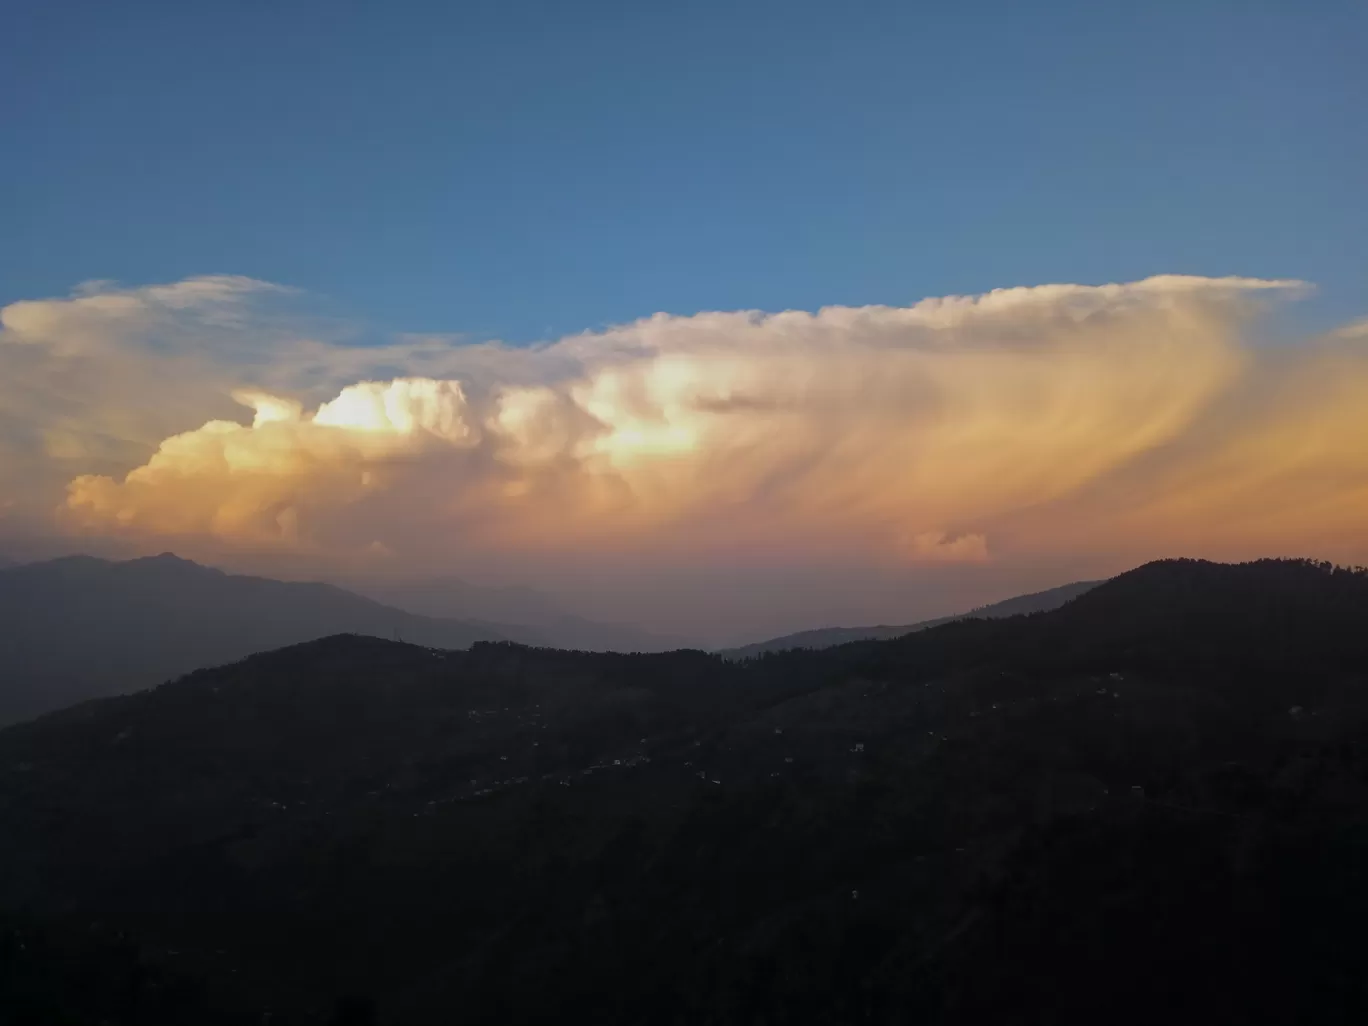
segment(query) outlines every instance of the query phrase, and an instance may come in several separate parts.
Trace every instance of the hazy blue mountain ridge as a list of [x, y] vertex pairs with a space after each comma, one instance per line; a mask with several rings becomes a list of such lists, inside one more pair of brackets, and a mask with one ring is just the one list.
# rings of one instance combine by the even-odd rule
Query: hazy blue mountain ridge
[[583, 651], [660, 652], [695, 646], [688, 639], [655, 633], [632, 624], [602, 622], [575, 615], [551, 596], [531, 587], [476, 585], [456, 577], [434, 577], [407, 581], [346, 583], [350, 590], [395, 607], [429, 617], [450, 618], [495, 624], [511, 639], [528, 644]]
[[494, 625], [418, 616], [325, 584], [285, 582], [224, 573], [168, 554], [120, 563], [77, 555], [0, 571], [0, 723], [16, 721], [83, 700], [149, 687], [201, 667], [232, 662], [254, 653], [340, 633], [396, 638], [432, 647], [463, 648], [478, 640], [503, 640], [509, 636]]
[[1014, 597], [966, 612], [905, 625], [883, 625], [860, 627], [833, 627], [812, 629], [722, 651], [721, 655], [731, 660], [793, 649], [821, 649], [856, 641], [889, 639], [965, 618], [999, 618], [1054, 609], [1096, 587], [1099, 580], [1071, 583], [1047, 590]]

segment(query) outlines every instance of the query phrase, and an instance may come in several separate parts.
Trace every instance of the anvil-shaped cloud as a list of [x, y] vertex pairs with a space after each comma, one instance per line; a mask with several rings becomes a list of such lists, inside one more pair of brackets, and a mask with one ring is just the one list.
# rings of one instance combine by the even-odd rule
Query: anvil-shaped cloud
[[1368, 351], [1353, 329], [1292, 346], [1256, 347], [1248, 337], [1265, 299], [1302, 290], [1299, 282], [1163, 276], [1123, 285], [1044, 285], [888, 307], [663, 316], [526, 349], [428, 338], [363, 349], [308, 340], [267, 309], [283, 292], [250, 279], [208, 278], [134, 291], [95, 286], [71, 298], [14, 304], [4, 310], [0, 347], [0, 472], [14, 525], [54, 516], [65, 532], [114, 536], [194, 554], [198, 548], [302, 553], [321, 564], [367, 558], [414, 568], [528, 554], [637, 564], [864, 563], [871, 565], [982, 564], [1081, 551], [1128, 559], [1171, 554], [1307, 553], [1352, 560], [1368, 547]]

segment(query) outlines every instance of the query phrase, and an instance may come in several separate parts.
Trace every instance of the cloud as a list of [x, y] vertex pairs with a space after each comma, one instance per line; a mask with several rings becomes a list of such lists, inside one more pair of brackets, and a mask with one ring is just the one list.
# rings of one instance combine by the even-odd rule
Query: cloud
[[1162, 555], [1248, 556], [1286, 552], [1365, 562], [1368, 533], [1368, 351], [1361, 325], [1273, 349], [1245, 341], [1266, 303], [1304, 292], [1299, 282], [1164, 276], [1127, 284], [1042, 286], [926, 300], [910, 306], [660, 316], [521, 349], [444, 337], [406, 338], [372, 348], [341, 344], [296, 308], [302, 296], [252, 279], [217, 277], [131, 290], [93, 282], [66, 298], [12, 304], [0, 312], [0, 539], [59, 530], [70, 544], [175, 551], [225, 564], [263, 558], [254, 568], [429, 573], [518, 565], [538, 579], [561, 567], [597, 588], [648, 582], [617, 615], [628, 615], [671, 574], [724, 620], [762, 601], [741, 577], [811, 569], [803, 588], [892, 597], [906, 575], [939, 590], [990, 577], [1004, 591], [1059, 582], [1030, 569], [1047, 565], [1089, 575]]
[[970, 534], [951, 538], [940, 530], [918, 534], [910, 539], [907, 555], [918, 561], [957, 563], [961, 562], [982, 563], [990, 560], [986, 538], [981, 534]]
[[1368, 339], [1368, 318], [1364, 318], [1343, 326], [1332, 333], [1332, 337], [1347, 339]]
[[141, 288], [120, 288], [106, 282], [88, 282], [69, 297], [16, 302], [0, 309], [0, 496], [5, 496], [7, 519], [0, 519], [0, 536], [20, 522], [28, 532], [42, 530], [72, 479], [84, 473], [120, 477], [146, 461], [164, 439], [201, 427], [208, 421], [239, 416], [234, 392], [287, 395], [305, 403], [336, 396], [343, 386], [380, 375], [444, 374], [453, 348], [443, 340], [409, 340], [399, 345], [371, 348], [340, 345], [312, 336], [313, 323], [287, 305], [299, 298], [292, 290], [244, 277], [212, 276]]
[[242, 278], [218, 277], [191, 280], [173, 285], [121, 291], [92, 283], [67, 299], [16, 302], [0, 310], [0, 488], [29, 519], [46, 517], [65, 484], [76, 472], [119, 472], [141, 461], [167, 434], [203, 423], [206, 417], [232, 410], [226, 391], [234, 378], [223, 357], [252, 338], [247, 304], [251, 297], [278, 291], [272, 286]]
[[[1210, 403], [1188, 431], [1167, 446], [1096, 481], [1059, 513], [1067, 517], [1073, 545], [1103, 549], [1140, 543], [1146, 548], [1245, 557], [1271, 552], [1321, 555], [1360, 563], [1368, 553], [1368, 353], [1367, 338], [1337, 332], [1290, 350], [1266, 352], [1251, 362], [1234, 387]], [[1041, 536], [1046, 525], [1023, 520], [1022, 526]]]
[[[1266, 297], [1301, 292], [1300, 282], [1164, 276], [1128, 284], [1018, 288], [899, 306], [661, 316], [528, 349], [415, 338], [381, 349], [350, 349], [260, 326], [251, 307], [270, 288], [244, 279], [204, 279], [153, 289], [91, 294], [5, 309], [5, 355], [36, 344], [50, 364], [132, 354], [140, 374], [85, 382], [93, 412], [62, 422], [41, 399], [15, 422], [44, 432], [42, 463], [86, 471], [69, 474], [58, 517], [68, 531], [178, 546], [306, 553], [321, 561], [376, 557], [418, 568], [503, 556], [641, 564], [829, 562], [906, 566], [998, 563], [1050, 551], [1129, 551], [1171, 545], [1299, 551], [1314, 540], [1361, 547], [1363, 446], [1368, 370], [1353, 336], [1325, 338], [1293, 352], [1264, 353], [1241, 340]], [[131, 411], [148, 422], [120, 433], [108, 426]], [[119, 473], [107, 467], [140, 444], [145, 449]], [[129, 446], [100, 453], [111, 436]]]
[[309, 546], [313, 540], [301, 532], [301, 515], [314, 519], [321, 510], [345, 511], [393, 481], [396, 468], [427, 451], [458, 452], [478, 443], [479, 431], [466, 420], [466, 401], [458, 383], [403, 378], [388, 383], [364, 382], [349, 386], [306, 418], [299, 403], [247, 390], [236, 393], [237, 400], [255, 410], [251, 425], [221, 419], [164, 440], [150, 459], [118, 481], [105, 475], [83, 475], [70, 482], [65, 509], [86, 527], [167, 535], [204, 535], [249, 545]]

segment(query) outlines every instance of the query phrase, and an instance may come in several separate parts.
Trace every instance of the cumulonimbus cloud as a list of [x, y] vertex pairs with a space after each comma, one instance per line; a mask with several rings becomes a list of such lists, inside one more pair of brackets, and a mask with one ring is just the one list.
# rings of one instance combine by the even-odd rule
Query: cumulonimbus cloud
[[[1368, 365], [1353, 331], [1275, 352], [1248, 345], [1244, 332], [1266, 297], [1302, 289], [1298, 282], [1164, 276], [1122, 285], [1019, 288], [895, 307], [827, 308], [816, 313], [659, 315], [630, 325], [523, 349], [422, 339], [383, 349], [349, 349], [276, 332], [269, 347], [250, 311], [267, 286], [242, 279], [212, 279], [5, 308], [0, 358], [32, 386], [24, 399], [0, 385], [1, 438], [23, 456], [0, 456], [39, 480], [55, 466], [65, 472], [57, 517], [71, 531], [222, 546], [332, 554], [379, 552], [414, 565], [457, 564], [473, 552], [573, 552], [606, 558], [844, 558], [905, 563], [987, 562], [1054, 548], [1143, 549], [1173, 544], [1300, 551], [1317, 542], [1346, 552], [1360, 546], [1368, 465]], [[176, 333], [192, 342], [152, 344]]]
[[209, 278], [144, 289], [89, 288], [72, 298], [15, 304], [0, 312], [0, 521], [161, 548], [304, 554], [320, 566], [361, 557], [424, 570], [507, 553], [651, 564], [687, 561], [989, 566], [1049, 552], [1235, 556], [1301, 552], [1360, 561], [1368, 540], [1368, 353], [1358, 329], [1273, 349], [1250, 344], [1247, 330], [1267, 299], [1301, 290], [1296, 282], [1166, 276], [1111, 286], [1054, 285], [924, 301], [909, 307], [826, 308], [817, 312], [667, 314], [530, 348], [412, 338], [383, 347], [347, 347], [316, 339], [297, 321], [264, 310], [289, 294], [248, 278]]

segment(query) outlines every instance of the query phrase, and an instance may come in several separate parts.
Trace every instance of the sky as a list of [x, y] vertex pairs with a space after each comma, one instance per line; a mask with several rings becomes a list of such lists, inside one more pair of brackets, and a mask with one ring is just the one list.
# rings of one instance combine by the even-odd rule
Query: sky
[[1368, 563], [1368, 133], [1368, 8], [1359, 2], [1082, 4], [506, 3], [448, 4], [35, 4], [6, 11], [0, 46], [0, 536], [0, 554], [176, 552], [227, 567], [290, 576], [447, 574], [545, 585], [586, 612], [719, 639], [840, 622], [903, 622], [1167, 555], [1303, 555]]

